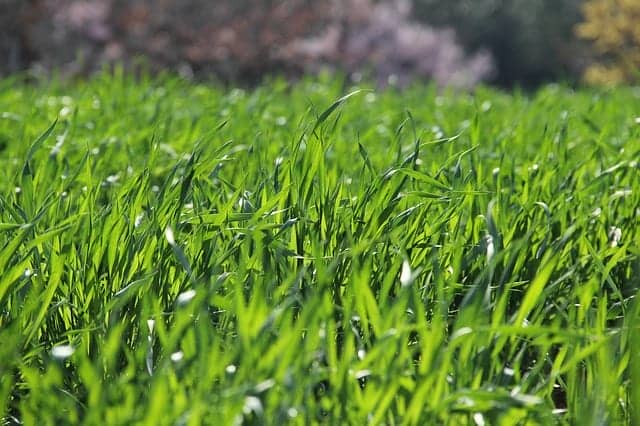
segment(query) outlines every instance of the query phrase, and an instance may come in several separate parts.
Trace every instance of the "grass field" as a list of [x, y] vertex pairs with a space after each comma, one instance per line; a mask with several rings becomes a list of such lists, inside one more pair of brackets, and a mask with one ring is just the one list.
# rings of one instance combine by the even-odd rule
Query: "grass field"
[[404, 92], [361, 90], [323, 79], [293, 85], [276, 80], [251, 91], [229, 90], [167, 78], [135, 80], [116, 72], [84, 82], [24, 84], [20, 78], [0, 80], [0, 422], [32, 424], [384, 424], [512, 425], [521, 424], [640, 424], [640, 308], [634, 300], [640, 285], [640, 89], [575, 91], [551, 85], [533, 94], [507, 93], [480, 88], [473, 94], [441, 92], [432, 87], [416, 87]]

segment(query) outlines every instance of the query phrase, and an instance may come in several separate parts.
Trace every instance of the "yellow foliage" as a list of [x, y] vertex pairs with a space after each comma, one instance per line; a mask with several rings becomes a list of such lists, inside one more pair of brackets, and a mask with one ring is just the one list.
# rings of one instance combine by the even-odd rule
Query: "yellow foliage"
[[585, 21], [576, 27], [576, 32], [579, 37], [592, 41], [595, 50], [598, 55], [599, 63], [594, 64], [586, 70], [584, 78], [588, 83], [601, 84], [618, 84], [632, 82], [640, 80], [640, 0], [591, 0], [584, 3], [583, 10]]

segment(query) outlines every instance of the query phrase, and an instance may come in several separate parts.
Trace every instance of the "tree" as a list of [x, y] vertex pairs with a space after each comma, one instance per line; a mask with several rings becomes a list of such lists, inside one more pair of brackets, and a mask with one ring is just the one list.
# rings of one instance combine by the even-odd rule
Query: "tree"
[[0, 15], [0, 35], [4, 34], [1, 22], [17, 22], [15, 6], [20, 5], [33, 17], [28, 25], [14, 25], [8, 34], [24, 34], [25, 46], [33, 52], [33, 58], [21, 61], [22, 68], [37, 63], [48, 69], [56, 69], [68, 74], [88, 74], [110, 63], [122, 63], [130, 68], [142, 56], [150, 71], [166, 70], [201, 76], [214, 76], [223, 81], [255, 83], [270, 72], [297, 77], [305, 72], [317, 72], [326, 66], [350, 74], [367, 74], [381, 83], [391, 80], [404, 85], [416, 77], [433, 79], [441, 85], [470, 86], [486, 78], [492, 67], [490, 55], [479, 53], [468, 57], [460, 47], [452, 30], [435, 30], [410, 19], [410, 0], [335, 0], [324, 2], [309, 0], [31, 0], [1, 0], [12, 4], [6, 11], [12, 15]]
[[583, 38], [591, 41], [598, 56], [598, 61], [587, 69], [584, 76], [587, 82], [597, 84], [617, 84], [636, 81], [640, 80], [640, 0], [591, 0], [584, 5], [583, 9], [585, 21], [576, 27], [577, 34]]

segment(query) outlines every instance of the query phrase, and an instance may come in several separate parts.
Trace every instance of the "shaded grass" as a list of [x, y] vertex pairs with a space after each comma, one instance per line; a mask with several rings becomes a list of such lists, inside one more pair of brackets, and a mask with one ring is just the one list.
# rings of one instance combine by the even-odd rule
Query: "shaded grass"
[[[85, 83], [24, 85], [16, 79], [0, 84], [0, 247], [0, 417], [9, 423], [137, 423], [156, 424], [245, 423], [460, 424], [600, 424], [637, 420], [637, 392], [631, 384], [640, 371], [636, 354], [638, 309], [634, 301], [640, 285], [638, 144], [640, 91], [574, 91], [552, 85], [529, 97], [480, 89], [473, 95], [439, 92], [420, 86], [404, 93], [360, 91], [329, 81], [308, 81], [292, 86], [277, 80], [250, 92], [195, 85], [170, 78], [152, 80], [105, 74]], [[63, 344], [75, 349], [71, 356], [55, 356]]]

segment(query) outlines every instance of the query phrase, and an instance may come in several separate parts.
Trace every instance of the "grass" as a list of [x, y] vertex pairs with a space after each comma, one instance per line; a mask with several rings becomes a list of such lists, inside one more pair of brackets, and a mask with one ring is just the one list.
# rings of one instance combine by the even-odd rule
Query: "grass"
[[250, 91], [229, 90], [167, 78], [134, 78], [115, 72], [86, 82], [25, 84], [18, 76], [0, 82], [0, 418], [7, 424], [337, 424], [640, 424], [639, 311], [634, 299], [640, 288], [640, 154], [639, 89], [575, 91], [552, 85], [530, 95], [479, 89], [471, 96], [419, 86], [405, 92], [361, 90], [327, 80], [304, 81], [292, 86], [276, 80]]

